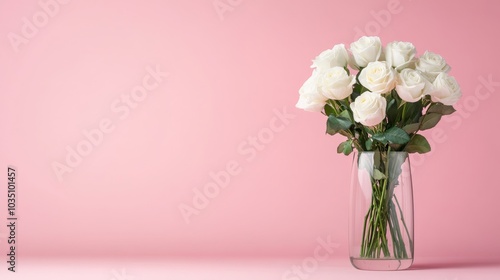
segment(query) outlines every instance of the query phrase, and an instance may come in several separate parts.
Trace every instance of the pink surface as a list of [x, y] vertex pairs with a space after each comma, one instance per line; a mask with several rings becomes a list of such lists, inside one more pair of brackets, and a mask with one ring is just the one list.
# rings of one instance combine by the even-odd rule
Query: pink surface
[[[476, 263], [469, 263], [459, 259], [450, 260], [436, 259], [422, 259], [413, 266], [410, 270], [382, 272], [361, 271], [353, 268], [346, 258], [338, 259], [334, 258], [320, 263], [317, 267], [310, 267], [308, 271], [301, 266], [303, 260], [297, 259], [275, 259], [219, 260], [215, 259], [205, 260], [162, 259], [122, 260], [107, 260], [103, 259], [90, 261], [86, 260], [30, 260], [23, 263], [21, 272], [14, 274], [0, 271], [2, 279], [23, 280], [27, 279], [54, 280], [86, 280], [90, 279], [115, 280], [163, 280], [167, 279], [196, 280], [204, 279], [217, 280], [295, 280], [299, 279], [318, 280], [329, 280], [333, 279], [348, 280], [408, 280], [497, 280], [500, 273], [500, 266], [488, 262]], [[299, 274], [289, 274], [296, 270]]]
[[[409, 0], [337, 1], [192, 0], [188, 1], [74, 1], [26, 0], [22, 1], [0, 1], [0, 129], [1, 133], [0, 166], [15, 165], [18, 169], [19, 258], [142, 257], [309, 257], [318, 237], [329, 235], [338, 246], [332, 256], [347, 259], [347, 213], [351, 158], [335, 153], [341, 138], [324, 135], [325, 119], [321, 114], [308, 113], [294, 108], [300, 87], [310, 73], [311, 58], [338, 43], [349, 44], [363, 33], [380, 36], [384, 44], [394, 40], [412, 41], [421, 55], [426, 49], [445, 56], [464, 93], [455, 114], [444, 119], [433, 132], [427, 134], [433, 149], [429, 155], [412, 157], [414, 182], [416, 257], [456, 258], [500, 260], [500, 242], [498, 160], [498, 111], [500, 84], [498, 41], [495, 29], [499, 24], [500, 5], [495, 1], [413, 1]], [[5, 228], [0, 227], [1, 253], [6, 251]], [[5, 189], [0, 194], [0, 209], [5, 209]], [[45, 8], [53, 16], [46, 16], [41, 3], [53, 3]], [[5, 222], [6, 210], [0, 210], [0, 219]], [[210, 198], [200, 198], [198, 192], [206, 192]], [[6, 172], [2, 171], [0, 179], [5, 182]]]

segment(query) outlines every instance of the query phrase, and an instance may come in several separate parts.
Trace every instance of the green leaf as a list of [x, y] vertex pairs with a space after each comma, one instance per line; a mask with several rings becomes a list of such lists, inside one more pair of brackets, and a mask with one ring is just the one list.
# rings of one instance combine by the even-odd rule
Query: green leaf
[[350, 114], [349, 110], [345, 110], [341, 112], [339, 116], [344, 118], [350, 120], [350, 123], [353, 124], [352, 119], [353, 121], [353, 119]]
[[381, 153], [379, 150], [375, 150], [373, 156], [373, 158], [374, 168], [377, 169], [380, 167]]
[[370, 137], [365, 143], [366, 150], [369, 151], [373, 148], [372, 147], [373, 141]]
[[342, 142], [340, 143], [337, 148], [337, 153], [343, 153], [344, 147], [344, 146], [348, 140], [344, 142]]
[[392, 98], [395, 100], [396, 100], [396, 104], [399, 109], [400, 104], [403, 102], [399, 96], [396, 90], [392, 90], [391, 93]]
[[335, 113], [331, 105], [329, 104], [325, 104], [324, 109], [326, 116], [334, 115]]
[[358, 77], [361, 72], [361, 71], [357, 74], [356, 78], [358, 82], [354, 84], [353, 89], [353, 93], [351, 94], [351, 98], [353, 102], [357, 97], [363, 93], [363, 92], [368, 91], [368, 89], [362, 86], [359, 82]]
[[392, 148], [392, 151], [399, 151], [403, 145], [401, 144], [395, 144], [393, 143], [388, 145]]
[[406, 103], [405, 119], [401, 120], [403, 124], [417, 123], [422, 115], [422, 113], [423, 107], [422, 102], [416, 102], [412, 103]]
[[385, 145], [385, 144], [389, 143], [398, 144], [406, 144], [410, 139], [409, 135], [402, 129], [398, 127], [393, 127], [382, 133], [378, 133], [372, 136], [372, 139], [380, 142]]
[[350, 133], [345, 130], [340, 130], [338, 133], [343, 136], [347, 137], [348, 138], [350, 137]]
[[391, 99], [387, 105], [386, 116], [387, 114], [389, 124], [391, 124], [391, 125], [395, 124], [398, 113], [398, 108], [397, 104], [396, 99]]
[[388, 140], [386, 139], [384, 134], [382, 133], [377, 133], [372, 136], [372, 140], [373, 139], [380, 142], [385, 145], [386, 144], [388, 143]]
[[437, 124], [440, 120], [442, 116], [441, 114], [437, 113], [429, 113], [425, 115], [424, 115], [421, 121], [420, 129], [423, 130], [429, 129], [432, 128], [437, 125]]
[[377, 180], [386, 179], [386, 178], [385, 174], [378, 170], [379, 169], [374, 169], [373, 174], [373, 179]]
[[399, 109], [404, 106], [407, 102], [403, 100], [402, 100], [399, 105], [398, 108]]
[[348, 98], [340, 100], [337, 100], [338, 103], [340, 103], [342, 109], [345, 110], [350, 110], [350, 103]]
[[375, 134], [374, 130], [371, 128], [363, 125], [362, 128], [366, 134], [373, 135]]
[[449, 115], [455, 112], [456, 111], [453, 106], [443, 105], [445, 104], [439, 103], [435, 103], [431, 105], [427, 111], [427, 114], [432, 113], [437, 113], [443, 115]]
[[353, 150], [352, 146], [352, 142], [351, 140], [347, 140], [347, 141], [340, 143], [338, 147], [337, 148], [337, 153], [343, 153], [345, 155], [349, 155]]
[[406, 144], [410, 139], [409, 135], [402, 129], [398, 127], [393, 127], [384, 132], [384, 135], [385, 139], [391, 143], [398, 144]]
[[328, 118], [327, 123], [327, 129], [326, 133], [333, 135], [337, 133], [342, 130], [346, 130], [350, 128], [352, 124], [351, 120], [349, 118], [341, 117], [343, 116], [335, 117], [334, 115], [330, 115]]
[[424, 136], [417, 134], [415, 134], [405, 147], [405, 151], [409, 153], [421, 153], [419, 154], [426, 153], [432, 150], [428, 142]]
[[413, 124], [409, 124], [403, 127], [403, 129], [406, 133], [410, 134], [417, 131], [419, 129], [420, 123], [411, 123]]
[[357, 83], [356, 85], [355, 83], [354, 89], [350, 97], [352, 101], [353, 102], [354, 102], [356, 98], [360, 96], [361, 94], [356, 88]]

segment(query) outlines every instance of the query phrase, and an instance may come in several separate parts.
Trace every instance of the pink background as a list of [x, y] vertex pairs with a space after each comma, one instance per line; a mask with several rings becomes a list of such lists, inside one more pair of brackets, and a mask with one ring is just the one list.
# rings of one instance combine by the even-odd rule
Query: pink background
[[[428, 133], [433, 150], [430, 154], [413, 158], [414, 176], [416, 257], [459, 257], [467, 259], [500, 259], [500, 243], [498, 159], [500, 152], [497, 129], [500, 80], [497, 30], [500, 6], [496, 1], [422, 1], [400, 0], [360, 1], [224, 1], [231, 8], [219, 16], [211, 0], [169, 1], [160, 0], [76, 1], [58, 5], [59, 10], [16, 52], [8, 37], [11, 32], [22, 35], [23, 17], [30, 19], [43, 8], [35, 0], [0, 1], [0, 129], [1, 133], [0, 166], [15, 165], [18, 169], [19, 254], [22, 258], [145, 257], [302, 257], [310, 255], [318, 237], [328, 235], [339, 245], [334, 256], [347, 259], [347, 216], [351, 158], [336, 154], [336, 147], [343, 138], [324, 135], [325, 117], [295, 109], [299, 88], [310, 74], [311, 58], [338, 43], [350, 44], [364, 29], [367, 34], [380, 36], [384, 44], [394, 40], [411, 41], [421, 55], [426, 50], [442, 54], [452, 67], [451, 73], [460, 83], [463, 93], [457, 113], [440, 122], [434, 134]], [[73, 148], [86, 139], [81, 131], [97, 129], [102, 119], [109, 119], [114, 128], [60, 183], [52, 167], [53, 161], [64, 163], [68, 145]], [[193, 189], [201, 190], [212, 180], [209, 173], [224, 170], [228, 162], [237, 162], [240, 171], [187, 225], [179, 209], [180, 204], [192, 205]], [[148, 66], [157, 67], [170, 75], [123, 119], [109, 107], [143, 81]], [[265, 141], [259, 149], [250, 148], [249, 138], [261, 135]], [[294, 116], [284, 124], [276, 119], [276, 109]], [[4, 226], [0, 228], [2, 255], [6, 248]], [[488, 89], [481, 81], [489, 78], [495, 82]], [[0, 198], [1, 209], [5, 208], [5, 188]], [[6, 211], [0, 210], [0, 218], [5, 221]], [[1, 180], [5, 182], [6, 172], [2, 171]]]

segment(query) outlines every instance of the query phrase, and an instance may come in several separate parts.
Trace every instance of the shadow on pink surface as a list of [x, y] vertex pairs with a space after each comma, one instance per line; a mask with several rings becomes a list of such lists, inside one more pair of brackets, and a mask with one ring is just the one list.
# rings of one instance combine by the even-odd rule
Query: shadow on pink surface
[[477, 268], [500, 267], [500, 259], [493, 259], [491, 260], [470, 260], [448, 261], [430, 261], [418, 262], [412, 265], [408, 270], [421, 270], [444, 269], [460, 269]]

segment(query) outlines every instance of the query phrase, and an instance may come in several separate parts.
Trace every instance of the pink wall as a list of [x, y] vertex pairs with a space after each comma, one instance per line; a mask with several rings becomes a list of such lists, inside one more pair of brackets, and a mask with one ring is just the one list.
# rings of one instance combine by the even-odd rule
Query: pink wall
[[[15, 165], [19, 170], [19, 250], [25, 257], [146, 256], [300, 256], [310, 254], [318, 237], [328, 235], [338, 244], [337, 256], [347, 257], [347, 219], [350, 158], [335, 153], [341, 138], [324, 135], [324, 116], [295, 109], [299, 88], [310, 73], [311, 58], [337, 43], [349, 44], [363, 32], [380, 36], [384, 43], [395, 40], [412, 41], [421, 55], [426, 49], [442, 54], [447, 60], [464, 93], [456, 114], [447, 118], [429, 135], [434, 151], [427, 155], [413, 158], [417, 256], [500, 257], [498, 158], [500, 154], [497, 127], [500, 84], [498, 31], [500, 6], [497, 1], [422, 1], [400, 0], [352, 1], [177, 0], [66, 1], [42, 0], [53, 15], [45, 18], [38, 0], [0, 1], [0, 129], [1, 133], [0, 166]], [[186, 222], [179, 209], [182, 204], [193, 207], [194, 191], [206, 187], [212, 197]], [[59, 180], [53, 169], [54, 161], [65, 165], [69, 147], [88, 154], [80, 159], [70, 158], [72, 164]], [[219, 173], [224, 189], [213, 188], [211, 173]], [[83, 131], [93, 134], [95, 144], [89, 144]], [[0, 205], [5, 205], [5, 190], [1, 190]], [[33, 15], [38, 24], [29, 28], [23, 17], [33, 24]], [[0, 235], [2, 252], [5, 248], [5, 235]], [[0, 219], [5, 222], [6, 211], [1, 210]], [[9, 37], [18, 36], [16, 43], [11, 43]], [[486, 86], [481, 82], [489, 79], [494, 82]], [[221, 4], [219, 14], [213, 2]]]

